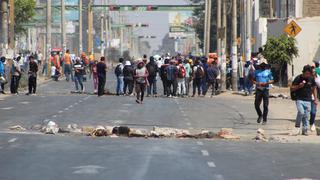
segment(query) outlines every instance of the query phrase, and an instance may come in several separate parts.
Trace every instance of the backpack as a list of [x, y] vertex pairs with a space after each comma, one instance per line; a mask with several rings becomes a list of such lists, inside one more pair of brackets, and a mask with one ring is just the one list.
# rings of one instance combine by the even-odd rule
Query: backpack
[[195, 74], [196, 79], [202, 79], [204, 75], [204, 72], [202, 67], [201, 66], [197, 66], [197, 68]]
[[121, 64], [120, 64], [116, 66], [115, 71], [115, 75], [118, 76], [122, 75], [123, 73], [123, 68], [121, 68]]
[[183, 66], [179, 66], [178, 77], [179, 78], [184, 78], [186, 75], [186, 71], [184, 67]]

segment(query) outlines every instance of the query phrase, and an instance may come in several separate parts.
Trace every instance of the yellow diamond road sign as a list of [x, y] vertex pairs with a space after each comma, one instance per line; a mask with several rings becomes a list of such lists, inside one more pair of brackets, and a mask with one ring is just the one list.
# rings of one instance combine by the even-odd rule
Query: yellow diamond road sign
[[294, 37], [295, 37], [301, 32], [302, 28], [293, 20], [288, 24], [287, 24], [284, 30], [289, 36]]

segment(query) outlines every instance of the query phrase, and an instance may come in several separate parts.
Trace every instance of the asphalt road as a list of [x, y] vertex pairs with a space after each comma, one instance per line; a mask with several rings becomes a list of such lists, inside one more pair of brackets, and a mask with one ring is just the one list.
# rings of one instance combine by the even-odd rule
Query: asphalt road
[[[38, 96], [12, 96], [0, 101], [0, 180], [18, 180], [93, 179], [129, 180], [153, 180], [162, 179], [177, 180], [181, 179], [200, 180], [204, 179], [229, 180], [245, 180], [252, 179], [281, 180], [297, 178], [307, 178], [320, 179], [319, 167], [320, 163], [319, 153], [320, 147], [316, 145], [306, 144], [262, 144], [250, 142], [240, 142], [209, 140], [146, 139], [128, 138], [100, 138], [60, 136], [27, 133], [23, 134], [10, 133], [6, 130], [13, 125], [20, 125], [30, 130], [33, 125], [42, 123], [47, 120], [54, 120], [61, 128], [76, 122], [79, 126], [90, 125], [125, 125], [149, 129], [154, 126], [190, 129], [218, 129], [224, 127], [230, 127], [240, 132], [255, 131], [258, 127], [255, 123], [255, 114], [251, 102], [230, 98], [226, 99], [222, 96], [211, 98], [176, 99], [162, 98], [147, 98], [144, 105], [135, 104], [134, 97], [105, 96], [101, 98], [95, 96], [70, 94], [74, 84], [63, 81], [58, 82], [50, 82], [39, 87]], [[113, 90], [115, 82], [110, 74], [107, 83], [107, 88]], [[86, 84], [86, 90], [92, 93], [92, 84], [89, 80]], [[272, 124], [264, 129], [272, 130]]]

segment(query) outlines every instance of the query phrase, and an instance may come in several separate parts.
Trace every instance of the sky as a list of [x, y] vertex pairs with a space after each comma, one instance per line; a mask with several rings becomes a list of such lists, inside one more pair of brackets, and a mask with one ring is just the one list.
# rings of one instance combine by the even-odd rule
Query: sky
[[[169, 32], [169, 23], [168, 25], [169, 17], [169, 12], [126, 12], [128, 23], [132, 24], [139, 23], [144, 23], [149, 24], [149, 28], [139, 28], [134, 31], [139, 35], [154, 35], [158, 37], [155, 39], [148, 39], [153, 50], [157, 49], [159, 45], [161, 45], [162, 40], [165, 35]], [[188, 4], [188, 0], [114, 0], [117, 4], [132, 5], [177, 5]]]

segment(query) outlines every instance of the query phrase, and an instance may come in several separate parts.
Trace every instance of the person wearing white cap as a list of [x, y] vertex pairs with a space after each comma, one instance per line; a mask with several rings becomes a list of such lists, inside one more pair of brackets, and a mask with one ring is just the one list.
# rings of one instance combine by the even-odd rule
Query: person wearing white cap
[[[267, 122], [268, 111], [269, 101], [269, 85], [273, 83], [273, 78], [272, 73], [267, 67], [268, 64], [266, 59], [262, 58], [259, 63], [258, 66], [258, 70], [256, 70], [253, 78], [253, 82], [256, 86], [255, 104], [255, 108], [258, 115], [257, 123], [259, 123], [260, 124], [263, 119], [263, 124], [264, 126]], [[263, 102], [263, 113], [260, 108], [260, 107], [262, 100]]]
[[124, 81], [124, 91], [123, 89], [124, 94], [127, 94], [127, 88], [128, 90], [128, 95], [132, 95], [133, 94], [134, 80], [134, 68], [132, 66], [130, 61], [126, 61], [125, 64], [124, 69], [123, 67]]

